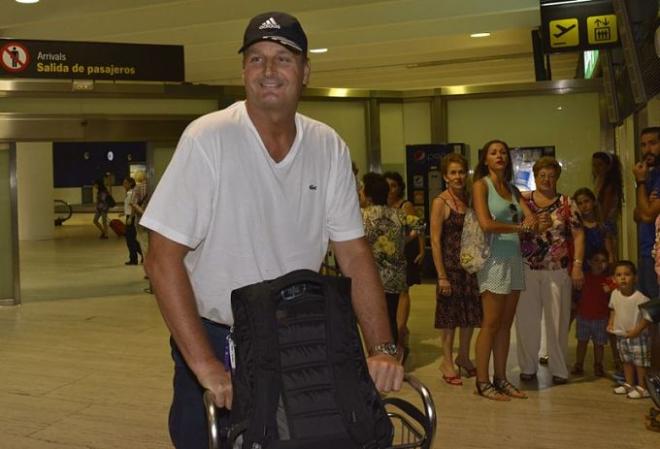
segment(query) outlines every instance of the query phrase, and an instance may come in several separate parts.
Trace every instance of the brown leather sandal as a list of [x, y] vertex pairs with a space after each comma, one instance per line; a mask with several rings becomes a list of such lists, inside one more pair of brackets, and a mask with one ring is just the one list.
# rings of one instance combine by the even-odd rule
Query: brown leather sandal
[[510, 401], [511, 399], [506, 395], [501, 392], [490, 382], [481, 382], [477, 381], [475, 384], [476, 388], [475, 394], [491, 400], [500, 401]]
[[501, 393], [507, 396], [520, 399], [528, 399], [527, 395], [505, 379], [494, 379], [493, 382], [494, 387]]

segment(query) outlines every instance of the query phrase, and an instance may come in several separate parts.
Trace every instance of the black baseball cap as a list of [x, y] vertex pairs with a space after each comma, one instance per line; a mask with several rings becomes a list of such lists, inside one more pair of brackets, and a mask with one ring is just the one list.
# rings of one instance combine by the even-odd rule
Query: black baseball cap
[[267, 12], [258, 15], [251, 19], [244, 33], [243, 45], [238, 52], [242, 53], [250, 46], [258, 41], [269, 40], [276, 42], [293, 50], [306, 55], [308, 46], [306, 35], [299, 21], [294, 17], [286, 13], [280, 12]]

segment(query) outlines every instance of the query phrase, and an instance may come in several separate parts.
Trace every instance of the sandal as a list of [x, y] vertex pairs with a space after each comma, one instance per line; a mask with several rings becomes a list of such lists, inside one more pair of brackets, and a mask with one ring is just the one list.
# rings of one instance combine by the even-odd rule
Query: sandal
[[527, 399], [528, 397], [527, 395], [505, 379], [494, 379], [493, 384], [499, 391], [507, 396], [520, 399]]
[[442, 374], [442, 378], [447, 384], [455, 386], [462, 386], [463, 384], [460, 375], [449, 376]]
[[511, 401], [510, 397], [506, 395], [501, 392], [490, 382], [481, 382], [477, 381], [475, 384], [476, 388], [475, 394], [491, 400], [500, 401]]
[[465, 377], [469, 378], [474, 377], [475, 377], [477, 373], [476, 371], [476, 367], [468, 368], [467, 366], [460, 364], [458, 358], [454, 360], [456, 365], [459, 369], [459, 374], [461, 374], [465, 373]]
[[649, 398], [650, 396], [649, 392], [647, 390], [640, 386], [635, 386], [631, 391], [627, 393], [627, 398], [632, 399], [640, 399]]
[[[460, 373], [455, 373], [453, 366], [449, 365], [448, 369], [442, 362], [439, 368], [443, 380], [446, 383], [453, 386], [462, 386], [463, 384]], [[450, 371], [454, 373], [449, 375], [445, 374], [445, 369], [442, 368], [446, 368], [447, 371], [452, 370]]]
[[614, 394], [622, 395], [626, 394], [626, 395], [634, 389], [632, 386], [627, 383], [618, 386], [613, 389]]

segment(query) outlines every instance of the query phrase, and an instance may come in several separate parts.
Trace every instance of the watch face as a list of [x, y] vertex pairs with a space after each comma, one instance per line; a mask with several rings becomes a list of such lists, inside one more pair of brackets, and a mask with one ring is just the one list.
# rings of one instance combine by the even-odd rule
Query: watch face
[[381, 344], [374, 347], [373, 352], [378, 352], [386, 354], [391, 356], [396, 357], [398, 353], [398, 348], [396, 344], [392, 343], [383, 343], [385, 344]]
[[391, 343], [387, 344], [386, 345], [386, 351], [391, 355], [395, 355], [397, 352], [397, 347], [395, 344]]

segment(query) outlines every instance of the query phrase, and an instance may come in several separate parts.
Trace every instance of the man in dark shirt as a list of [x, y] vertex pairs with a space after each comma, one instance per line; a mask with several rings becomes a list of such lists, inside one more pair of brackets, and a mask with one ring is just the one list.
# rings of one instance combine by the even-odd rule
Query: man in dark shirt
[[[639, 243], [639, 289], [646, 296], [653, 299], [658, 297], [658, 284], [655, 269], [655, 258], [653, 252], [653, 248], [655, 241], [655, 221], [660, 209], [660, 168], [656, 168], [660, 159], [660, 127], [651, 127], [643, 130], [640, 137], [640, 148], [642, 155], [642, 161], [636, 164], [633, 170], [636, 181], [636, 207], [634, 213], [635, 220], [639, 225], [638, 239]], [[654, 160], [652, 166], [648, 165], [648, 160]]]

